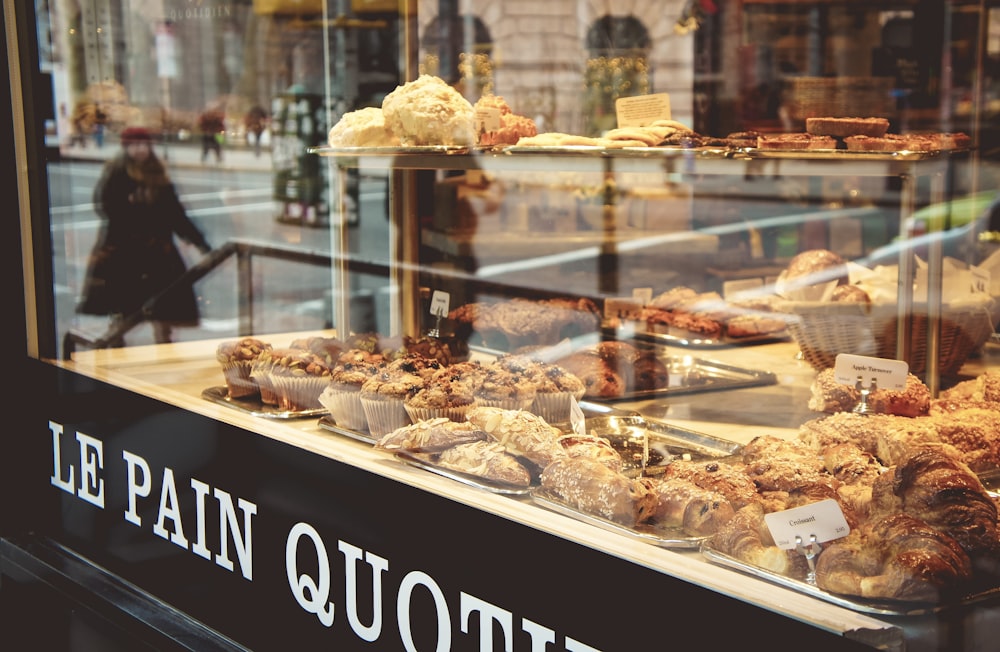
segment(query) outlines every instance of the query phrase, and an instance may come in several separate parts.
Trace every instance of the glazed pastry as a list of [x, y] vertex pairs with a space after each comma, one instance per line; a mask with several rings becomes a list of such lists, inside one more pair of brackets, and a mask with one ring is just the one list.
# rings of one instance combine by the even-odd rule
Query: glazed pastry
[[570, 457], [583, 457], [595, 460], [603, 464], [612, 470], [618, 472], [622, 472], [624, 467], [624, 461], [621, 455], [606, 438], [594, 435], [569, 434], [559, 437], [557, 441], [564, 449]]

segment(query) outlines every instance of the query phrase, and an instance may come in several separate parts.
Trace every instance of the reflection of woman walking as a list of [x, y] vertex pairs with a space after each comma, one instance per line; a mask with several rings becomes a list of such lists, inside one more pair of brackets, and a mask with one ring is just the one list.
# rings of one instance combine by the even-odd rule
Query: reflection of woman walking
[[[125, 316], [138, 311], [147, 300], [164, 291], [186, 271], [186, 266], [174, 241], [175, 235], [206, 253], [211, 249], [200, 230], [188, 217], [160, 160], [153, 151], [151, 133], [144, 129], [132, 127], [122, 131], [121, 140], [124, 152], [106, 164], [95, 191], [94, 203], [104, 222], [90, 258], [79, 313], [112, 316], [112, 328]], [[188, 285], [173, 287], [156, 301], [145, 316], [152, 324], [156, 342], [170, 342], [173, 326], [195, 326], [199, 321], [199, 312], [193, 288]]]

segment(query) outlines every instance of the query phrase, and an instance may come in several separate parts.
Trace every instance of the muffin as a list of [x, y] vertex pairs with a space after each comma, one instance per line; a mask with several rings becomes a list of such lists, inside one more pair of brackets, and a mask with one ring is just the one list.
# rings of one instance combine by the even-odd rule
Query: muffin
[[561, 366], [553, 364], [538, 363], [537, 372], [533, 377], [536, 393], [530, 410], [550, 423], [565, 423], [570, 421], [573, 405], [584, 396], [586, 389], [582, 380]]
[[413, 422], [442, 417], [455, 421], [464, 421], [466, 412], [475, 404], [474, 385], [461, 379], [446, 366], [433, 375], [418, 391], [404, 399], [404, 407]]
[[368, 430], [368, 422], [360, 398], [361, 387], [367, 380], [376, 376], [385, 363], [383, 359], [371, 363], [365, 360], [355, 361], [348, 360], [339, 364], [331, 371], [330, 382], [324, 389], [319, 398], [320, 403], [328, 410], [335, 423], [345, 428], [362, 432]]
[[259, 395], [259, 389], [256, 383], [251, 377], [252, 365], [262, 352], [273, 348], [270, 344], [258, 339], [250, 337], [221, 343], [216, 350], [216, 357], [221, 366], [230, 398], [251, 398]]
[[276, 356], [270, 375], [273, 386], [278, 398], [278, 408], [288, 411], [318, 410], [324, 408], [318, 398], [330, 382], [331, 367], [326, 363], [325, 358], [305, 349], [293, 349], [289, 348], [280, 356]]
[[417, 359], [409, 356], [388, 363], [362, 385], [360, 391], [360, 398], [366, 417], [370, 434], [381, 437], [398, 428], [407, 425], [411, 422], [404, 405], [405, 399], [414, 394], [422, 388], [434, 371], [428, 371], [428, 366], [432, 364], [439, 368], [438, 363], [421, 358]]
[[276, 360], [286, 353], [288, 349], [278, 349], [268, 348], [260, 353], [251, 365], [250, 378], [257, 384], [260, 394], [261, 402], [266, 405], [273, 406], [278, 406], [278, 397], [271, 378], [271, 373]]
[[298, 348], [307, 350], [321, 357], [325, 358], [326, 362], [331, 368], [337, 364], [340, 356], [346, 351], [346, 344], [337, 338], [331, 337], [316, 336], [295, 340], [291, 343], [290, 348]]
[[499, 363], [495, 362], [485, 367], [482, 378], [475, 391], [476, 406], [495, 407], [511, 410], [528, 410], [535, 399], [536, 392], [535, 387], [529, 376], [522, 372], [512, 371]]

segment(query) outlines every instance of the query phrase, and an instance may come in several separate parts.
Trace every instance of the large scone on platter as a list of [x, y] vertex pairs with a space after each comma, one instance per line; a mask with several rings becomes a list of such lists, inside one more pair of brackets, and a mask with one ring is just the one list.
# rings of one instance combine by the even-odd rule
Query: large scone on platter
[[333, 147], [378, 147], [397, 146], [401, 143], [399, 139], [386, 124], [382, 109], [378, 107], [366, 107], [351, 112], [345, 113], [331, 129], [328, 134], [328, 144]]
[[439, 77], [424, 74], [415, 80], [399, 86], [383, 99], [382, 110], [386, 124], [403, 145], [417, 146], [440, 145], [470, 146], [476, 143], [474, 128], [474, 110], [472, 104], [456, 90]]

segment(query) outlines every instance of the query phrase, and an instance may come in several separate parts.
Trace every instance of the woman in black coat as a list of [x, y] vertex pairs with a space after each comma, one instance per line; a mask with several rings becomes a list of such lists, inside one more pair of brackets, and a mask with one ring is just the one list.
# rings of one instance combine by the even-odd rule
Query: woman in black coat
[[[203, 234], [189, 218], [162, 163], [153, 150], [151, 133], [144, 129], [131, 127], [121, 133], [122, 153], [107, 163], [95, 190], [94, 203], [104, 222], [89, 260], [82, 300], [78, 308], [80, 313], [112, 316], [112, 329], [125, 316], [136, 312], [151, 298], [171, 286], [187, 269], [174, 240], [175, 235], [207, 254], [210, 248]], [[160, 297], [150, 308], [145, 318], [152, 322], [155, 340], [159, 343], [171, 341], [172, 328], [176, 326], [196, 326], [199, 322], [199, 310], [192, 286], [178, 284]]]

